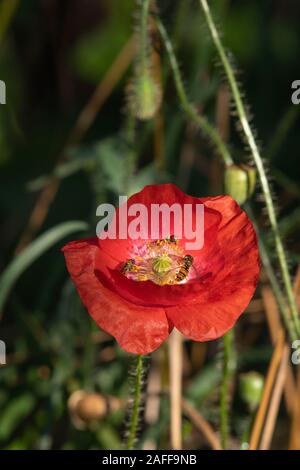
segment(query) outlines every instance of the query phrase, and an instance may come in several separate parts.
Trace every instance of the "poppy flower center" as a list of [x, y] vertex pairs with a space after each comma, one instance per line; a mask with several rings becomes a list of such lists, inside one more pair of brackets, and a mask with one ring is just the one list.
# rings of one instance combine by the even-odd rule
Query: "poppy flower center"
[[163, 274], [170, 270], [172, 266], [172, 262], [171, 258], [167, 255], [163, 255], [155, 258], [152, 264], [152, 268], [155, 273], [159, 274]]
[[172, 235], [170, 238], [157, 240], [148, 242], [140, 246], [135, 247], [131, 258], [126, 261], [121, 268], [121, 272], [128, 278], [140, 282], [149, 280], [158, 285], [168, 285], [184, 283], [188, 280], [193, 262], [192, 256], [185, 253], [179, 243]]

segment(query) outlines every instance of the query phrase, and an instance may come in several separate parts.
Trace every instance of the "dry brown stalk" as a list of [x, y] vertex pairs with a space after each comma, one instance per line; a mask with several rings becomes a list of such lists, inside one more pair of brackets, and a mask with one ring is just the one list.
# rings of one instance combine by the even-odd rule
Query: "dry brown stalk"
[[170, 376], [169, 382], [170, 404], [170, 440], [172, 449], [180, 450], [182, 447], [182, 415], [181, 411], [182, 389], [182, 338], [181, 334], [178, 330], [174, 329], [170, 336], [168, 344], [169, 348], [169, 372]]
[[[115, 87], [122, 77], [132, 61], [135, 53], [135, 38], [133, 35], [125, 45], [97, 87], [95, 91], [81, 112], [74, 126], [69, 135], [62, 151], [57, 160], [58, 164], [64, 159], [66, 151], [70, 145], [77, 143], [82, 139], [90, 127], [105, 102], [111, 94]], [[58, 191], [60, 183], [59, 179], [52, 177], [42, 190], [36, 202], [24, 231], [14, 253], [18, 253], [28, 245], [42, 225], [48, 213], [50, 206], [54, 199]]]
[[258, 446], [268, 407], [269, 402], [279, 366], [280, 365], [285, 345], [285, 339], [284, 334], [281, 329], [277, 337], [275, 349], [274, 349], [270, 363], [266, 378], [262, 397], [255, 419], [253, 427], [250, 438], [249, 446], [249, 450], [256, 450]]
[[[295, 397], [291, 428], [289, 444], [289, 450], [300, 450], [300, 370], [298, 366], [296, 373], [297, 375], [297, 385], [295, 393]], [[299, 295], [300, 291], [300, 263], [298, 267], [294, 282], [294, 292], [296, 296], [296, 300]], [[299, 300], [298, 303], [299, 305]]]
[[278, 413], [280, 404], [285, 381], [289, 363], [288, 364], [289, 356], [289, 346], [285, 344], [276, 379], [274, 385], [270, 402], [270, 404], [266, 418], [264, 429], [263, 428], [259, 450], [268, 450], [270, 447]]
[[297, 374], [297, 387], [295, 405], [293, 414], [292, 419], [291, 433], [289, 443], [289, 450], [300, 450], [300, 371], [298, 367]]
[[[277, 302], [271, 288], [268, 286], [262, 286], [262, 295], [265, 308], [266, 316], [270, 332], [271, 338], [273, 345], [275, 344], [278, 337], [279, 332], [284, 330], [282, 328]], [[287, 409], [290, 414], [293, 412], [296, 396], [296, 388], [295, 381], [291, 365], [289, 363], [288, 367], [285, 385], [284, 386], [284, 390], [286, 405]]]
[[221, 444], [217, 435], [208, 421], [192, 406], [189, 402], [182, 398], [182, 408], [184, 413], [190, 420], [199, 431], [206, 437], [207, 441], [210, 445], [213, 450], [222, 450]]

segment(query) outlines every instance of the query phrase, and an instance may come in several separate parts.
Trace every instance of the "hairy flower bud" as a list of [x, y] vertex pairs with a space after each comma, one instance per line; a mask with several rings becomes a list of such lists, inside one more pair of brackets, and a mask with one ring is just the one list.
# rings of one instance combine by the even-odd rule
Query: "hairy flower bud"
[[161, 103], [162, 95], [160, 87], [157, 81], [154, 79], [149, 70], [147, 70], [140, 74], [140, 76], [137, 72], [129, 88], [129, 104], [131, 108], [132, 112], [137, 119], [143, 120], [147, 120], [153, 118], [159, 108]]
[[242, 164], [238, 165], [233, 164], [229, 166], [225, 169], [224, 182], [225, 192], [238, 202], [238, 204], [242, 204], [246, 202], [246, 200], [250, 198], [253, 193], [255, 187], [256, 179], [256, 172], [254, 168], [250, 166]]

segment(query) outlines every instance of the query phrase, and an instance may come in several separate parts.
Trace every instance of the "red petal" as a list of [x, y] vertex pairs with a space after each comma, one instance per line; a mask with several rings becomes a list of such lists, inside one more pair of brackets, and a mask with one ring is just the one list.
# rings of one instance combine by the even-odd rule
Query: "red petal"
[[[183, 192], [176, 186], [172, 184], [164, 184], [160, 185], [151, 185], [147, 186], [141, 191], [128, 198], [127, 205], [128, 210], [133, 204], [143, 204], [147, 209], [149, 218], [148, 223], [149, 229], [148, 233], [149, 241], [151, 238], [151, 204], [166, 204], [171, 207], [174, 204], [179, 204], [182, 208], [184, 204], [189, 204], [193, 207], [192, 218], [193, 229], [195, 229], [196, 223], [195, 213], [197, 204], [202, 204], [205, 200], [188, 195]], [[122, 262], [130, 257], [133, 245], [139, 243], [138, 239], [134, 241], [130, 239], [123, 240], [118, 238], [119, 226], [119, 213], [120, 209], [118, 207], [115, 218], [117, 231], [117, 239], [111, 239], [99, 240], [99, 246], [113, 258]], [[215, 209], [205, 205], [204, 222], [204, 228], [205, 234], [204, 243], [208, 244], [211, 239], [215, 237], [216, 230], [221, 220], [221, 216]], [[170, 232], [168, 236], [175, 233], [173, 216], [170, 216]], [[162, 239], [162, 231], [159, 230], [152, 239]], [[204, 249], [191, 251], [194, 257], [197, 256], [198, 252]], [[127, 220], [128, 226], [135, 216], [129, 216]], [[181, 242], [185, 242], [184, 235]], [[142, 243], [146, 242], [143, 239]]]
[[[216, 253], [211, 255], [211, 267], [214, 272], [214, 266], [219, 265], [216, 275], [206, 282], [206, 292], [198, 299], [183, 306], [167, 308], [167, 316], [182, 333], [192, 339], [200, 341], [212, 340], [223, 335], [227, 330], [231, 328], [249, 303], [254, 293], [258, 279], [260, 266], [256, 235], [250, 220], [233, 199], [228, 196], [220, 196], [218, 197], [205, 199], [205, 204], [220, 211], [223, 217], [218, 235], [218, 241]], [[219, 251], [224, 258], [223, 268], [219, 263]]]
[[193, 266], [200, 272], [200, 279], [176, 286], [157, 286], [150, 282], [136, 282], [128, 279], [119, 273], [119, 264], [130, 257], [131, 240], [110, 240], [100, 241], [93, 239], [70, 243], [64, 249], [68, 268], [83, 301], [91, 315], [102, 328], [112, 334], [127, 351], [135, 353], [148, 353], [157, 348], [168, 335], [174, 324], [184, 334], [192, 339], [203, 341], [214, 339], [222, 335], [232, 326], [248, 304], [255, 290], [259, 272], [258, 250], [256, 236], [251, 223], [246, 215], [231, 197], [226, 196], [198, 199], [186, 195], [173, 185], [148, 186], [129, 200], [129, 206], [134, 203], [144, 203], [148, 208], [151, 203], [165, 203], [170, 205], [176, 203], [204, 203], [206, 212], [205, 217], [205, 247], [195, 254]]
[[[199, 250], [188, 250], [194, 256], [194, 264], [199, 272], [197, 281], [175, 286], [158, 286], [150, 281], [144, 282], [137, 282], [127, 278], [119, 272], [118, 262], [123, 263], [132, 256], [133, 244], [137, 245], [139, 241], [112, 239], [99, 240], [101, 254], [99, 258], [97, 275], [102, 283], [107, 287], [113, 290], [130, 302], [140, 305], [163, 307], [181, 304], [193, 300], [201, 295], [203, 290], [202, 278], [210, 275], [207, 264], [205, 261], [215, 243], [217, 235], [217, 230], [221, 220], [221, 214], [212, 207], [204, 205], [204, 246]], [[151, 215], [151, 204], [167, 204], [171, 206], [175, 203], [180, 204], [181, 208], [185, 204], [191, 204], [194, 210], [193, 215], [193, 222], [195, 222], [195, 204], [202, 204], [204, 200], [187, 195], [173, 184], [147, 186], [140, 192], [128, 199], [128, 208], [133, 204], [143, 204]], [[201, 257], [201, 267], [197, 260], [197, 256]], [[116, 224], [118, 228], [118, 210], [116, 216]], [[160, 238], [162, 234], [158, 233], [156, 238]], [[143, 245], [148, 240], [142, 240]], [[171, 224], [170, 235], [173, 229]]]
[[162, 308], [141, 307], [130, 303], [115, 293], [103, 286], [96, 275], [95, 270], [100, 251], [97, 238], [93, 238], [68, 243], [63, 249], [68, 270], [83, 302], [90, 314], [99, 326], [104, 330], [114, 336], [124, 350], [131, 353], [142, 354], [147, 354], [158, 348], [168, 336], [172, 328]]

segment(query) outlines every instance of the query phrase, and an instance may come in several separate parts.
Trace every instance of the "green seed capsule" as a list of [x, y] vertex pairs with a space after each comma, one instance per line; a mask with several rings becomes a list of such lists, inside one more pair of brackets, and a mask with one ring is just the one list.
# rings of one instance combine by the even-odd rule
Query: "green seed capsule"
[[238, 204], [242, 204], [251, 197], [255, 188], [256, 180], [256, 173], [255, 169], [247, 165], [236, 165], [234, 164], [229, 166], [225, 169], [224, 184], [225, 192], [238, 202]]
[[262, 375], [254, 371], [249, 372], [241, 374], [239, 377], [239, 387], [240, 395], [243, 400], [248, 406], [250, 410], [255, 410], [258, 406], [261, 399], [264, 385], [264, 379]]
[[130, 87], [129, 96], [129, 103], [131, 107], [133, 113], [138, 119], [143, 120], [147, 120], [152, 118], [156, 113], [160, 106], [162, 97], [160, 87], [158, 83], [154, 79], [148, 70], [140, 75], [135, 77]]

